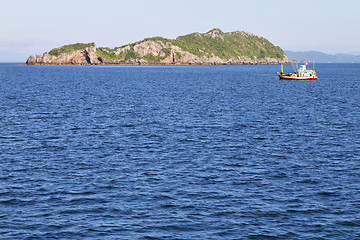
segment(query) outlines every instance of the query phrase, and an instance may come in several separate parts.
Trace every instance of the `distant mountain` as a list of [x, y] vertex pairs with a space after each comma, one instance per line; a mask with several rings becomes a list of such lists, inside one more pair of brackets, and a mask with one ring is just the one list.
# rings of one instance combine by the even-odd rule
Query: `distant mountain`
[[284, 51], [286, 55], [289, 59], [293, 61], [297, 61], [308, 60], [312, 62], [325, 63], [331, 62], [332, 63], [360, 63], [360, 55], [342, 54], [337, 54], [333, 55], [327, 54], [321, 52], [313, 51], [306, 51], [300, 52], [288, 51]]

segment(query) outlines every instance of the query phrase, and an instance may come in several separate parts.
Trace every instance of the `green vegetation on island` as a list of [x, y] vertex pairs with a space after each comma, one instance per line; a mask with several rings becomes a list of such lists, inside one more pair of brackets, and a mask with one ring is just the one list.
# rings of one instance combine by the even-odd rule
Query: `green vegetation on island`
[[56, 57], [64, 53], [68, 53], [74, 51], [83, 49], [89, 47], [95, 47], [95, 43], [93, 42], [91, 43], [86, 43], [88, 44], [81, 43], [71, 44], [63, 46], [59, 48], [52, 49], [49, 53], [51, 55]]
[[247, 57], [251, 59], [258, 58], [260, 59], [265, 58], [283, 58], [285, 55], [282, 49], [270, 43], [267, 39], [251, 34], [240, 31], [236, 32], [225, 33], [218, 29], [213, 29], [205, 34], [195, 33], [179, 37], [176, 39], [171, 41], [173, 44], [178, 46], [182, 49], [191, 53], [199, 57], [205, 55], [209, 56], [214, 55], [223, 59], [227, 59], [241, 57]]

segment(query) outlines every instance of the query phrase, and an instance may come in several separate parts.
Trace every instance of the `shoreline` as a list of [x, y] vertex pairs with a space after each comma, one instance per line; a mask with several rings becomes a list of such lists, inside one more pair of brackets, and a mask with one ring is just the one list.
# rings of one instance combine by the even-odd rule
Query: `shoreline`
[[185, 64], [179, 63], [171, 64], [159, 63], [135, 64], [122, 63], [106, 64], [63, 64], [43, 63], [37, 63], [31, 64], [25, 63], [26, 65], [33, 66], [215, 66], [236, 65], [281, 65], [281, 64], [285, 65], [289, 65], [292, 64], [288, 62], [286, 63], [225, 63], [221, 64], [211, 63], [201, 63]]

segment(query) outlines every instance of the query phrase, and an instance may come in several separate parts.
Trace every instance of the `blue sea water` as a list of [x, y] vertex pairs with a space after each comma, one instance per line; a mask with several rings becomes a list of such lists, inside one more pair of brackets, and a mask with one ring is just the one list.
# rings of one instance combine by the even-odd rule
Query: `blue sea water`
[[0, 239], [360, 239], [360, 64], [317, 64], [318, 81], [280, 81], [276, 76], [279, 66], [84, 66], [31, 66], [0, 63]]

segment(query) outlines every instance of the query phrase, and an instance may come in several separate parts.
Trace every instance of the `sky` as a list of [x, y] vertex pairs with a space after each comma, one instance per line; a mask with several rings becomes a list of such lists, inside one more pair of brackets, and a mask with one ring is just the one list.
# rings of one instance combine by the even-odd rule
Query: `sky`
[[360, 0], [306, 0], [300, 1], [278, 0], [184, 0], [180, 1], [162, 0], [55, 0], [0, 0], [0, 62], [25, 62], [30, 55], [47, 52], [54, 48], [68, 44], [81, 42], [85, 43], [95, 42], [97, 46], [115, 47], [138, 41], [148, 37], [161, 36], [167, 38], [174, 38], [194, 32], [206, 32], [214, 28], [219, 28], [225, 32], [241, 30], [253, 33], [266, 38], [271, 42], [284, 50], [299, 51], [319, 51], [330, 54], [343, 53], [360, 54]]

